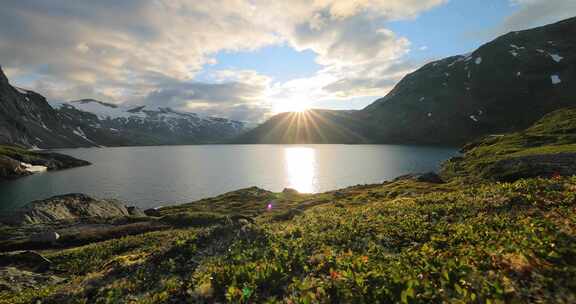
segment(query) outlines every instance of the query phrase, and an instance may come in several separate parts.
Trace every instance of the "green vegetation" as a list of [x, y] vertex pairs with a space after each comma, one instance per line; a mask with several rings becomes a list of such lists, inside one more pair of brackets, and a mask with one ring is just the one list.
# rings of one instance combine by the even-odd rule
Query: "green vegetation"
[[[0, 298], [6, 303], [28, 303], [37, 298], [46, 303], [153, 303], [206, 301], [211, 302], [286, 302], [290, 303], [345, 302], [370, 303], [381, 301], [411, 303], [446, 302], [573, 302], [576, 298], [576, 259], [576, 178], [529, 179], [511, 183], [484, 185], [391, 199], [362, 195], [368, 193], [386, 193], [394, 184], [366, 186], [360, 191], [356, 188], [344, 189], [342, 197], [325, 204], [315, 206], [285, 221], [278, 221], [266, 216], [257, 217], [254, 224], [242, 220], [219, 223], [206, 228], [182, 228], [131, 236], [64, 250], [52, 250], [45, 253], [54, 264], [55, 270], [72, 278], [66, 285], [17, 294], [4, 293]], [[426, 183], [411, 182], [425, 188]]]
[[24, 155], [34, 155], [34, 152], [29, 151], [25, 149], [13, 146], [10, 146], [0, 145], [0, 156], [6, 156], [12, 158], [19, 159]]
[[[443, 174], [450, 177], [464, 176], [470, 179], [479, 179], [514, 180], [527, 174], [530, 169], [536, 173], [543, 168], [535, 168], [534, 158], [513, 168], [507, 168], [509, 172], [499, 172], [503, 161], [530, 156], [552, 155], [562, 153], [576, 153], [576, 108], [569, 108], [549, 113], [531, 127], [523, 131], [509, 134], [487, 136], [476, 142], [470, 143], [463, 148], [464, 153], [463, 157], [454, 159], [445, 163], [443, 167]], [[555, 172], [549, 172], [551, 176]]]
[[519, 179], [513, 182], [495, 182], [487, 168], [500, 162], [528, 156], [555, 155], [561, 152], [571, 154], [576, 140], [576, 109], [551, 114], [524, 132], [490, 138], [468, 145], [464, 157], [444, 165], [445, 177], [453, 177], [445, 183], [420, 182], [415, 178], [407, 177], [375, 185], [360, 185], [321, 194], [274, 193], [253, 187], [188, 204], [158, 209], [158, 217], [137, 219], [157, 224], [160, 229], [69, 248], [51, 248], [40, 252], [53, 262], [50, 273], [68, 279], [64, 284], [40, 286], [19, 291], [0, 291], [0, 303], [225, 303], [527, 303], [575, 303], [576, 297], [576, 177], [563, 174]]

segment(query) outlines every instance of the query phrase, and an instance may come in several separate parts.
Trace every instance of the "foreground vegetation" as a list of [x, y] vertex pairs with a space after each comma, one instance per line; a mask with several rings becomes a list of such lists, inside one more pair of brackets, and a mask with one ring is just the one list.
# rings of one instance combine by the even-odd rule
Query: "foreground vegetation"
[[555, 113], [524, 132], [484, 140], [468, 147], [463, 158], [448, 163], [444, 169], [447, 182], [423, 180], [413, 176], [375, 185], [361, 185], [322, 194], [299, 194], [293, 191], [274, 193], [256, 188], [244, 189], [194, 203], [158, 210], [153, 221], [163, 223], [162, 230], [127, 236], [69, 248], [49, 248], [40, 252], [53, 263], [47, 273], [66, 279], [64, 283], [43, 285], [19, 290], [0, 291], [0, 303], [377, 303], [572, 303], [576, 302], [576, 177], [561, 173], [499, 182], [485, 168], [499, 162], [529, 155], [551, 155], [576, 152], [571, 145], [576, 144], [574, 110]]

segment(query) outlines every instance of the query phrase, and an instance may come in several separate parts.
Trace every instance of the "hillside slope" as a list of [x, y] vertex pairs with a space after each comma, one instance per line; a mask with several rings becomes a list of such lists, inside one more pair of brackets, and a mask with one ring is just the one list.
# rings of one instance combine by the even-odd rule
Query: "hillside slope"
[[526, 177], [565, 175], [576, 174], [576, 108], [566, 108], [549, 113], [529, 128], [518, 132], [495, 136], [487, 136], [464, 146], [462, 150], [464, 156], [454, 158], [443, 165], [443, 172], [445, 176], [450, 177], [464, 176], [468, 178], [488, 179], [498, 181], [513, 181], [519, 178]]
[[39, 147], [44, 148], [67, 147], [84, 147], [95, 146], [95, 144], [75, 133], [74, 128], [61, 120], [60, 114], [50, 106], [44, 97], [34, 92], [12, 87], [0, 66], [0, 144], [8, 144], [26, 147]]
[[564, 21], [538, 28], [506, 34], [484, 45], [470, 54], [451, 57], [431, 63], [408, 75], [385, 97], [376, 101], [363, 110], [377, 126], [371, 135], [376, 142], [395, 142], [400, 141], [424, 143], [461, 143], [482, 135], [519, 130], [528, 126], [548, 112], [576, 104], [576, 27], [576, 17]]

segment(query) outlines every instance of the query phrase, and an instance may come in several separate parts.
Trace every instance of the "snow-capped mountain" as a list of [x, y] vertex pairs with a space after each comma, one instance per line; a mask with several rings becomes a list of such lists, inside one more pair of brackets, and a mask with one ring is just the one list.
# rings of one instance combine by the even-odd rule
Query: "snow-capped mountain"
[[11, 86], [0, 67], [0, 144], [10, 144], [30, 148], [54, 148], [106, 146], [153, 145], [212, 143], [221, 142], [238, 135], [246, 129], [243, 122], [214, 117], [205, 117], [192, 113], [177, 111], [168, 108], [144, 106], [127, 107], [90, 99], [86, 99], [50, 105], [43, 96], [35, 92]]
[[187, 144], [220, 142], [238, 135], [246, 129], [244, 123], [237, 121], [214, 117], [205, 117], [192, 113], [177, 111], [170, 108], [143, 106], [122, 106], [91, 99], [84, 99], [53, 105], [67, 122], [75, 126], [75, 133], [95, 143], [106, 146], [133, 145]]

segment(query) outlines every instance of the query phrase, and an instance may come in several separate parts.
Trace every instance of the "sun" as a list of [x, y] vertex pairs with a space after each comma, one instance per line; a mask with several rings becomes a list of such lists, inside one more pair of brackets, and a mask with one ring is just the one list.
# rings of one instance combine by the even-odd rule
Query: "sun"
[[275, 113], [289, 112], [293, 112], [300, 113], [305, 112], [310, 109], [310, 103], [304, 101], [298, 100], [299, 101], [293, 100], [285, 100], [287, 101], [283, 101], [275, 103], [273, 107]]

